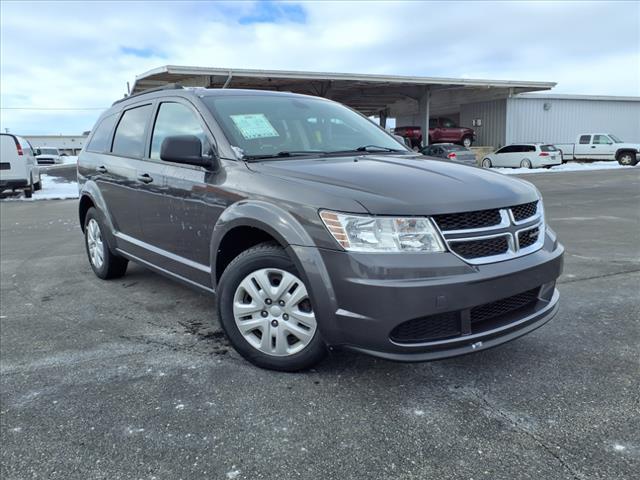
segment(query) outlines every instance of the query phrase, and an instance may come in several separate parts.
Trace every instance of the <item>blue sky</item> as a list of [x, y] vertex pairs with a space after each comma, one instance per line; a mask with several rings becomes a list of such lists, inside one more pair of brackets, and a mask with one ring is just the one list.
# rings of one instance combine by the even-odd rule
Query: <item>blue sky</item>
[[250, 2], [24, 2], [4, 1], [0, 2], [0, 128], [23, 134], [74, 134], [90, 129], [101, 111], [126, 92], [126, 81], [133, 83], [136, 75], [165, 64], [246, 68], [302, 70], [546, 81], [559, 82], [554, 92], [611, 95], [640, 95], [640, 2], [415, 2]]

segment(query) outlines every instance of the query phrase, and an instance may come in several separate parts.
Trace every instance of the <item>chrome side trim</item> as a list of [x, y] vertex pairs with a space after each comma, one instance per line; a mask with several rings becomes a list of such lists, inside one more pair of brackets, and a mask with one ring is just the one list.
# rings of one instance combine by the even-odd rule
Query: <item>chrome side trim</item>
[[145, 242], [120, 232], [116, 232], [115, 236], [120, 239], [145, 249], [151, 252], [162, 256], [176, 262], [197, 270], [210, 274], [212, 269], [210, 267], [177, 255], [149, 244]]

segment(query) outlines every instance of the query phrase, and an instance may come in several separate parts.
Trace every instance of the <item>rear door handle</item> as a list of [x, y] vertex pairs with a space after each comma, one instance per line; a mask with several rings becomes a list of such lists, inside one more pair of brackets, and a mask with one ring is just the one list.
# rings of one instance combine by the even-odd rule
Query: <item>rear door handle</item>
[[153, 178], [148, 174], [144, 173], [146, 174], [141, 174], [137, 176], [138, 180], [146, 184], [149, 183], [153, 182]]
[[596, 146], [594, 145], [592, 145], [591, 148], [596, 148]]
[[107, 168], [104, 166], [99, 166], [98, 168], [97, 166], [97, 171], [102, 174], [107, 173]]

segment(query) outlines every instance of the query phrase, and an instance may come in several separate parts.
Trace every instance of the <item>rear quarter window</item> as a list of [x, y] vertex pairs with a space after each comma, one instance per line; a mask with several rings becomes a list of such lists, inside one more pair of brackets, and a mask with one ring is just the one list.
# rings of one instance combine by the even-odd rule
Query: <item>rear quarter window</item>
[[117, 118], [117, 114], [113, 114], [102, 119], [96, 127], [95, 127], [93, 135], [87, 147], [87, 151], [102, 153], [108, 151], [111, 143], [111, 134]]
[[589, 135], [584, 135], [580, 137], [579, 142], [581, 144], [589, 144], [590, 142], [591, 136]]

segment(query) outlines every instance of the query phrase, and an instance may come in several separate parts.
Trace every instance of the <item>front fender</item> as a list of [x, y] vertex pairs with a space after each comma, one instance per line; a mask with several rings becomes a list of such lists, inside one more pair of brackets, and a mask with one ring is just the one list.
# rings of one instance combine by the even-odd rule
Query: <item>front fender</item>
[[[314, 242], [311, 237], [296, 218], [289, 212], [273, 204], [262, 201], [253, 201], [249, 200], [236, 203], [227, 208], [218, 219], [213, 230], [210, 253], [211, 271], [216, 272], [216, 263], [219, 246], [226, 234], [234, 228], [242, 226], [257, 228], [266, 232], [279, 242], [285, 248], [293, 245], [298, 246], [313, 246]], [[214, 275], [213, 281], [215, 286], [216, 280]], [[298, 264], [297, 259], [293, 261]]]

